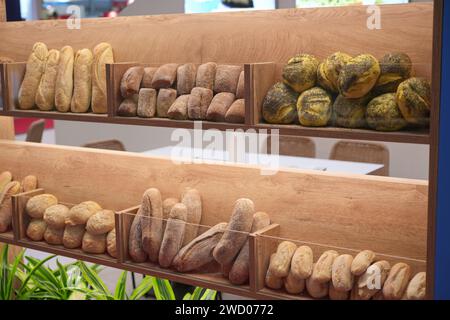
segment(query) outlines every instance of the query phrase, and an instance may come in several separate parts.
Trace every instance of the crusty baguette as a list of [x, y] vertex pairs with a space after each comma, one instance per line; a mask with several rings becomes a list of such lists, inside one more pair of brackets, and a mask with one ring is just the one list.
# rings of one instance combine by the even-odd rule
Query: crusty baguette
[[106, 43], [101, 43], [94, 48], [94, 59], [92, 69], [92, 110], [94, 113], [98, 113], [102, 114], [107, 113], [107, 94], [106, 89], [107, 85], [106, 72], [106, 64], [110, 64], [114, 63], [114, 59], [113, 50], [110, 44]]
[[42, 77], [36, 94], [35, 101], [38, 108], [42, 111], [49, 111], [54, 109], [55, 105], [55, 91], [57, 75], [60, 57], [60, 51], [53, 49], [49, 51], [44, 73]]
[[144, 194], [141, 206], [143, 214], [142, 221], [142, 242], [144, 251], [148, 254], [149, 260], [153, 262], [158, 262], [159, 254], [163, 235], [162, 222], [163, 213], [162, 210], [162, 201], [161, 194], [157, 188], [151, 188], [146, 190]]
[[187, 208], [187, 223], [183, 242], [183, 246], [184, 246], [191, 242], [193, 239], [197, 237], [199, 224], [201, 220], [202, 214], [202, 203], [200, 193], [195, 189], [188, 189], [182, 194], [181, 201]]
[[90, 107], [91, 103], [92, 88], [92, 73], [93, 55], [90, 49], [82, 49], [77, 52], [75, 56], [74, 65], [74, 90], [72, 99], [71, 104], [71, 112], [78, 113], [83, 113], [88, 111]]
[[139, 263], [145, 262], [147, 259], [147, 253], [143, 250], [142, 239], [142, 229], [143, 211], [141, 206], [136, 214], [134, 218], [129, 232], [128, 251], [132, 261]]
[[159, 254], [159, 262], [160, 266], [167, 268], [171, 265], [174, 258], [180, 250], [182, 245], [185, 231], [187, 215], [187, 209], [185, 205], [181, 203], [176, 203], [173, 207], [170, 213], [170, 216], [167, 222]]
[[27, 62], [25, 75], [19, 90], [18, 96], [18, 100], [19, 108], [25, 110], [29, 110], [33, 108], [35, 104], [35, 99], [38, 88], [43, 74], [44, 74], [45, 68], [46, 63], [48, 55], [48, 51], [47, 46], [43, 43], [38, 42], [34, 44], [32, 51], [29, 57]]
[[64, 46], [61, 50], [56, 81], [55, 90], [55, 105], [56, 109], [60, 112], [69, 112], [73, 93], [73, 79], [74, 57], [74, 53], [73, 48], [69, 46]]

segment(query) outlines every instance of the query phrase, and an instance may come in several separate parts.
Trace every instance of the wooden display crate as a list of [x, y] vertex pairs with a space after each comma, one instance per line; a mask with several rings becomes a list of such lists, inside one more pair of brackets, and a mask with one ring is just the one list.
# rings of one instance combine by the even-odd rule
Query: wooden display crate
[[6, 95], [6, 90], [5, 73], [5, 64], [1, 63], [0, 64], [0, 111], [3, 111], [5, 107]]
[[[49, 244], [44, 241], [33, 241], [28, 238], [26, 234], [27, 227], [31, 219], [26, 212], [26, 205], [29, 199], [35, 195], [44, 194], [45, 190], [41, 188], [25, 194], [20, 194], [13, 197], [13, 218], [15, 221], [15, 226], [14, 230], [15, 234], [15, 244], [28, 248], [42, 251], [77, 259], [109, 266], [117, 266], [117, 259], [112, 257], [105, 252], [104, 254], [93, 254], [82, 251], [81, 248], [75, 249], [70, 249], [66, 248], [62, 245], [55, 245]], [[57, 203], [62, 204], [70, 208], [75, 205], [73, 203], [59, 202]]]
[[[158, 67], [162, 65], [161, 63], [149, 63], [126, 62], [122, 63], [116, 63], [107, 65], [107, 73], [108, 83], [107, 90], [108, 98], [109, 116], [122, 123], [133, 124], [141, 124], [146, 125], [167, 127], [186, 128], [194, 128], [194, 120], [175, 120], [167, 118], [161, 118], [155, 117], [151, 118], [129, 117], [122, 117], [117, 115], [117, 111], [124, 98], [121, 96], [120, 89], [120, 83], [124, 73], [130, 68], [135, 66], [152, 67]], [[205, 120], [202, 121], [203, 127], [209, 128], [228, 129], [237, 128], [252, 124], [250, 116], [249, 104], [246, 104], [245, 117], [245, 123], [239, 124], [223, 122], [213, 122]], [[249, 82], [245, 80], [245, 95], [246, 101], [249, 94]], [[233, 65], [242, 65], [245, 73], [249, 70], [246, 65], [240, 64], [230, 64]], [[201, 63], [193, 63], [198, 67]], [[247, 73], [245, 77], [246, 80], [249, 76]]]

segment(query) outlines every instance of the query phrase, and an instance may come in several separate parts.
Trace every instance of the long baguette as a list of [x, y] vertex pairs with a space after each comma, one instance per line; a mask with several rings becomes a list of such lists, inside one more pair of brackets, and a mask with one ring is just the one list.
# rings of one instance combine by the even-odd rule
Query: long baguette
[[70, 108], [71, 112], [78, 113], [82, 113], [87, 112], [90, 107], [91, 103], [92, 89], [92, 73], [93, 55], [90, 49], [82, 49], [77, 52], [75, 57], [74, 64], [74, 90]]
[[99, 114], [107, 113], [107, 95], [106, 88], [107, 84], [106, 75], [106, 64], [110, 64], [114, 63], [114, 59], [113, 50], [110, 44], [106, 43], [101, 43], [94, 48], [94, 59], [92, 69], [92, 111], [95, 113], [101, 113]]
[[42, 77], [37, 91], [35, 99], [37, 107], [42, 111], [49, 111], [54, 109], [55, 105], [55, 93], [56, 81], [60, 56], [60, 51], [52, 49], [49, 52], [47, 61], [44, 73]]
[[74, 57], [74, 53], [73, 48], [69, 46], [64, 46], [61, 50], [59, 62], [58, 67], [58, 71], [56, 79], [55, 92], [55, 105], [56, 109], [60, 112], [69, 112], [73, 93], [73, 77]]

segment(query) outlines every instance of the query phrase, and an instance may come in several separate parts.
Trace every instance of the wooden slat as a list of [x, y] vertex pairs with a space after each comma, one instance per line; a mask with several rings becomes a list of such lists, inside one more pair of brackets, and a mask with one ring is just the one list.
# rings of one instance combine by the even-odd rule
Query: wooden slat
[[6, 16], [6, 7], [5, 0], [0, 0], [0, 22], [6, 22], [7, 17]]

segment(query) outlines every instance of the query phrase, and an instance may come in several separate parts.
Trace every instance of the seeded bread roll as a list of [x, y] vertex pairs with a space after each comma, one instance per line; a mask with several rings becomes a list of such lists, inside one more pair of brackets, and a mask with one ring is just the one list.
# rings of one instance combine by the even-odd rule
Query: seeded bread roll
[[190, 63], [179, 66], [177, 70], [177, 91], [179, 95], [189, 94], [195, 86], [196, 82], [196, 67], [193, 63]]
[[64, 46], [61, 50], [56, 81], [55, 92], [55, 105], [56, 109], [60, 112], [67, 112], [70, 110], [72, 97], [73, 93], [73, 82], [74, 60], [74, 53], [73, 48], [69, 46]]
[[144, 251], [148, 254], [149, 260], [153, 262], [158, 262], [160, 248], [163, 236], [163, 228], [162, 230], [163, 223], [162, 219], [163, 215], [162, 208], [162, 200], [160, 191], [155, 188], [151, 188], [145, 191], [141, 205], [143, 214], [142, 223], [142, 242]]
[[206, 119], [210, 121], [223, 122], [225, 121], [225, 117], [227, 112], [233, 103], [235, 99], [235, 95], [233, 93], [223, 92], [214, 96], [208, 109], [206, 115]]
[[228, 92], [236, 94], [239, 78], [242, 68], [241, 66], [227, 65], [218, 65], [216, 71], [214, 83], [214, 92], [217, 93], [224, 92]]
[[42, 241], [44, 238], [44, 234], [47, 228], [47, 225], [43, 219], [32, 219], [28, 225], [27, 228], [26, 233], [27, 237], [34, 241]]
[[152, 67], [146, 67], [145, 69], [144, 67], [144, 72], [141, 83], [141, 88], [152, 88], [152, 81], [153, 77], [156, 72], [158, 68]]
[[312, 249], [308, 246], [301, 246], [296, 249], [291, 261], [290, 271], [294, 277], [300, 280], [309, 278], [311, 276], [313, 268], [313, 253]]
[[49, 111], [54, 109], [55, 105], [55, 88], [59, 62], [60, 56], [60, 52], [53, 49], [49, 51], [48, 56], [47, 62], [45, 66], [44, 74], [43, 74], [36, 94], [35, 101], [38, 108], [42, 111]]
[[139, 95], [135, 95], [130, 98], [126, 98], [125, 101], [124, 99], [117, 110], [117, 115], [121, 117], [136, 117], [137, 113], [138, 104], [139, 100]]
[[429, 124], [430, 111], [431, 107], [431, 85], [426, 79], [420, 78], [410, 78], [399, 85], [396, 96], [397, 103], [403, 117], [410, 123], [417, 125], [425, 126]]
[[123, 98], [128, 98], [134, 95], [139, 93], [140, 86], [144, 73], [144, 68], [140, 66], [136, 66], [130, 68], [124, 73], [120, 84], [120, 88], [121, 94]]
[[107, 113], [107, 95], [106, 88], [107, 84], [106, 75], [106, 64], [110, 64], [114, 63], [114, 59], [113, 50], [110, 44], [106, 43], [101, 43], [95, 47], [93, 52], [94, 54], [94, 59], [92, 67], [92, 110], [94, 113], [98, 113], [102, 114]]
[[179, 96], [171, 106], [167, 112], [168, 118], [176, 120], [187, 120], [188, 118], [188, 104], [189, 96], [191, 95], [181, 95], [183, 96]]
[[348, 61], [350, 61], [352, 57], [345, 53], [340, 52], [336, 52], [326, 58], [323, 62], [319, 64], [317, 71], [317, 81], [320, 86], [330, 92], [337, 93], [338, 91], [338, 81], [339, 75], [342, 69]]
[[303, 92], [298, 99], [297, 106], [299, 121], [303, 126], [314, 127], [326, 126], [331, 118], [333, 102], [331, 96], [323, 89], [319, 87], [315, 87], [310, 89]]
[[93, 235], [88, 232], [85, 232], [83, 236], [82, 243], [82, 250], [87, 253], [98, 254], [100, 254], [105, 253], [106, 249], [106, 234], [98, 235]]
[[118, 255], [116, 241], [116, 230], [114, 227], [114, 229], [110, 231], [107, 235], [106, 241], [107, 245], [107, 251], [110, 256], [117, 259]]
[[170, 213], [170, 216], [167, 222], [159, 254], [159, 263], [161, 267], [167, 268], [171, 265], [173, 260], [180, 250], [182, 246], [185, 231], [187, 215], [187, 209], [185, 205], [180, 203], [174, 205]]
[[191, 93], [188, 100], [188, 118], [192, 120], [202, 120], [206, 119], [207, 110], [213, 98], [213, 92], [209, 89], [204, 88], [200, 87], [197, 87], [192, 89]]
[[57, 204], [47, 208], [44, 213], [44, 220], [47, 224], [47, 225], [57, 229], [64, 229], [65, 225], [65, 222], [68, 217], [69, 213], [69, 208], [66, 206], [61, 204]]
[[241, 71], [238, 82], [236, 93], [236, 99], [244, 99], [245, 97], [245, 72], [243, 71]]
[[149, 118], [154, 117], [156, 113], [156, 109], [157, 93], [155, 89], [149, 88], [142, 88], [139, 92], [138, 104], [137, 111], [137, 116], [145, 118]]
[[329, 282], [332, 278], [332, 267], [334, 260], [340, 255], [336, 251], [332, 250], [324, 252], [319, 258], [317, 262], [314, 265], [312, 274], [310, 278], [316, 282], [320, 283], [324, 283]]
[[366, 119], [369, 126], [371, 128], [378, 131], [395, 131], [403, 129], [407, 126], [407, 121], [404, 119], [400, 110], [394, 93], [389, 93], [377, 97], [370, 101], [368, 105], [366, 111]]
[[183, 247], [190, 243], [193, 239], [197, 237], [198, 233], [198, 226], [200, 223], [202, 215], [202, 202], [200, 194], [197, 190], [192, 188], [189, 188], [184, 191], [181, 198], [181, 202], [186, 206], [187, 210], [187, 223], [183, 243]]
[[199, 67], [198, 67], [196, 79], [196, 87], [200, 87], [212, 90], [214, 89], [214, 81], [215, 79], [217, 66], [216, 63], [211, 62], [200, 65]]
[[168, 116], [168, 111], [169, 109], [175, 101], [177, 97], [177, 91], [174, 89], [169, 88], [165, 89], [160, 89], [158, 94], [157, 101], [156, 112], [158, 117], [165, 118], [169, 117]]
[[317, 71], [319, 62], [313, 55], [307, 54], [298, 54], [289, 60], [285, 67], [283, 69], [282, 77], [285, 84], [289, 86], [298, 93], [302, 93], [302, 92], [311, 88], [315, 86], [317, 78]]
[[176, 80], [177, 74], [178, 64], [172, 63], [170, 64], [166, 64], [159, 67], [153, 76], [152, 83], [152, 88], [157, 89], [165, 88], [169, 88], [172, 87]]
[[101, 210], [96, 213], [89, 218], [86, 226], [86, 230], [93, 235], [105, 234], [111, 231], [115, 226], [115, 219], [114, 212], [110, 210]]
[[94, 57], [90, 49], [82, 49], [77, 52], [75, 56], [74, 65], [74, 90], [72, 99], [71, 104], [71, 112], [78, 113], [83, 113], [88, 111], [91, 105], [92, 87], [92, 66]]
[[407, 54], [399, 52], [401, 53], [388, 53], [379, 61], [381, 73], [379, 78], [374, 88], [374, 92], [378, 95], [384, 94], [385, 93], [396, 92], [399, 84], [408, 79], [413, 75], [413, 67], [412, 62], [410, 58]]
[[85, 226], [86, 225], [82, 224], [81, 225], [77, 225], [73, 226], [67, 225], [65, 228], [63, 236], [63, 243], [64, 247], [71, 249], [80, 248], [82, 245], [82, 241], [85, 231]]
[[59, 245], [63, 244], [63, 242], [64, 228], [56, 228], [51, 226], [47, 226], [47, 227], [44, 234], [44, 238], [47, 243], [53, 245]]
[[243, 99], [238, 99], [230, 106], [225, 116], [225, 121], [231, 123], [244, 123], [245, 121], [245, 100]]

